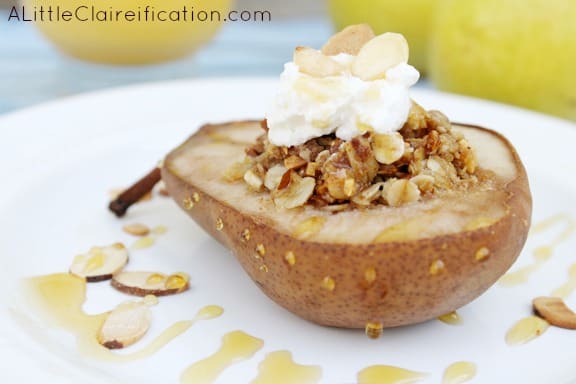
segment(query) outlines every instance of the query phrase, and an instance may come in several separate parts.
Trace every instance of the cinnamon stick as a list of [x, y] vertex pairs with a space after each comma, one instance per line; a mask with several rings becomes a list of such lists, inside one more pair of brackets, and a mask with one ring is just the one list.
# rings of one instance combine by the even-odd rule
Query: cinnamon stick
[[140, 200], [144, 196], [151, 191], [154, 187], [161, 179], [161, 172], [158, 166], [151, 171], [122, 193], [109, 204], [108, 208], [118, 217], [123, 217], [131, 206]]

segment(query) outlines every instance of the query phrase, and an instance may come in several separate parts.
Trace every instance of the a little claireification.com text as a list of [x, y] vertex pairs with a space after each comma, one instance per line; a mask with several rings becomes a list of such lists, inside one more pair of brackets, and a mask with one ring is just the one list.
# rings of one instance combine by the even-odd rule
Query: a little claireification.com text
[[266, 10], [233, 10], [226, 12], [215, 10], [197, 9], [193, 6], [182, 5], [179, 9], [160, 8], [144, 4], [133, 8], [100, 7], [93, 5], [80, 4], [74, 7], [67, 7], [52, 5], [40, 5], [31, 7], [23, 6], [13, 6], [10, 10], [7, 20], [11, 22], [162, 22], [196, 22], [200, 23], [219, 22], [270, 22], [272, 18], [271, 12]]

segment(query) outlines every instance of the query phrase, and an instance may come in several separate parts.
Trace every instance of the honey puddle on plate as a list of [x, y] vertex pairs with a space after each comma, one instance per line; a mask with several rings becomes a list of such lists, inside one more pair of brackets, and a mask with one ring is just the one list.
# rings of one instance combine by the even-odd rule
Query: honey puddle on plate
[[247, 334], [241, 331], [234, 331], [223, 335], [222, 344], [219, 350], [212, 355], [189, 366], [182, 374], [180, 378], [181, 384], [208, 384], [213, 383], [224, 370], [229, 366], [240, 361], [251, 358], [264, 344], [262, 340]]
[[536, 248], [533, 252], [534, 261], [529, 265], [522, 267], [515, 271], [505, 274], [498, 282], [505, 286], [515, 286], [527, 282], [531, 274], [537, 271], [547, 261], [551, 258], [554, 253], [556, 247], [571, 237], [576, 231], [576, 220], [565, 214], [560, 214], [551, 217], [536, 224], [531, 229], [530, 234], [537, 234], [545, 231], [559, 224], [563, 224], [564, 228], [552, 241], [550, 244]]
[[471, 362], [464, 361], [460, 361], [452, 364], [448, 366], [445, 370], [443, 375], [442, 384], [460, 384], [465, 383], [473, 379], [476, 375], [477, 369], [475, 364]]
[[202, 308], [192, 320], [180, 321], [170, 326], [143, 348], [133, 353], [120, 355], [112, 352], [98, 343], [96, 336], [109, 312], [93, 315], [86, 314], [82, 309], [86, 296], [86, 283], [83, 279], [67, 273], [59, 273], [24, 279], [24, 292], [31, 305], [48, 325], [68, 331], [76, 337], [78, 350], [81, 354], [101, 360], [120, 362], [131, 361], [149, 357], [158, 351], [175, 338], [179, 336], [191, 327], [196, 321], [215, 318], [221, 315], [223, 311], [221, 307], [215, 306], [209, 306]]
[[549, 323], [545, 320], [537, 316], [529, 316], [520, 320], [513, 325], [506, 334], [505, 340], [508, 345], [517, 345], [524, 344], [543, 334], [549, 328]]
[[259, 372], [257, 377], [249, 384], [314, 384], [318, 383], [322, 375], [322, 371], [320, 367], [314, 366], [301, 365], [294, 362], [290, 352], [286, 351], [277, 351], [267, 354], [264, 360], [259, 365]]
[[407, 384], [416, 383], [426, 378], [428, 374], [409, 370], [398, 367], [386, 365], [376, 365], [365, 368], [357, 374], [358, 384]]
[[[526, 343], [543, 334], [549, 326], [549, 323], [545, 320], [537, 316], [528, 316], [515, 323], [509, 330], [506, 335], [506, 342], [510, 345], [517, 345]], [[569, 270], [569, 275], [567, 281], [552, 291], [550, 296], [557, 297], [564, 299], [573, 293], [576, 289], [576, 264], [572, 264]]]

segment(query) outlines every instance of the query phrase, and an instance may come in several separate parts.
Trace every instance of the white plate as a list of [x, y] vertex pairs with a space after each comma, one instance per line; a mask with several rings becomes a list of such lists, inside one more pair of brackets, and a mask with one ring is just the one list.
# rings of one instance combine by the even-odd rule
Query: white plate
[[[35, 380], [47, 383], [159, 383], [175, 383], [186, 366], [216, 351], [224, 334], [237, 328], [264, 340], [264, 347], [252, 358], [227, 368], [219, 378], [218, 383], [247, 383], [256, 376], [258, 365], [267, 353], [278, 350], [290, 350], [298, 363], [321, 366], [323, 383], [354, 383], [359, 370], [371, 365], [385, 364], [428, 373], [427, 383], [440, 383], [444, 368], [457, 360], [475, 362], [479, 371], [473, 382], [563, 383], [576, 382], [576, 332], [551, 327], [544, 335], [523, 346], [510, 347], [504, 342], [505, 333], [515, 321], [529, 314], [531, 298], [548, 293], [567, 279], [568, 267], [576, 261], [576, 236], [571, 237], [557, 247], [554, 256], [532, 275], [528, 283], [510, 289], [497, 284], [477, 300], [459, 310], [464, 324], [454, 327], [435, 320], [423, 324], [385, 331], [380, 340], [369, 340], [360, 332], [319, 327], [297, 318], [267, 299], [243, 272], [231, 254], [209, 238], [168, 199], [157, 199], [134, 207], [126, 218], [118, 221], [105, 209], [110, 188], [126, 185], [149, 169], [167, 152], [204, 122], [261, 117], [274, 91], [275, 81], [264, 79], [227, 79], [155, 84], [84, 95], [18, 112], [0, 118], [0, 151], [3, 181], [0, 193], [0, 267], [3, 273], [0, 288], [5, 301], [0, 318], [0, 380]], [[119, 229], [124, 223], [133, 221], [165, 225], [170, 229], [152, 248], [133, 252], [130, 267], [158, 270], [185, 270], [191, 275], [192, 287], [188, 293], [163, 299], [153, 310], [155, 318], [148, 340], [173, 321], [191, 318], [199, 308], [210, 303], [222, 306], [226, 312], [220, 318], [201, 322], [149, 359], [122, 365], [97, 362], [77, 356], [72, 338], [62, 332], [25, 322], [19, 317], [16, 282], [24, 276], [66, 271], [73, 256], [93, 245], [132, 240]], [[564, 211], [576, 218], [576, 186], [574, 153], [576, 127], [565, 121], [501, 105], [425, 90], [415, 90], [413, 96], [427, 108], [443, 110], [452, 120], [489, 126], [506, 134], [516, 146], [527, 167], [534, 197], [534, 222]], [[102, 283], [89, 286], [86, 310], [92, 313], [107, 310], [126, 298]], [[544, 233], [532, 236], [514, 269], [532, 262], [532, 249], [547, 242], [561, 229], [561, 224]], [[571, 296], [566, 302], [576, 308], [576, 300]]]

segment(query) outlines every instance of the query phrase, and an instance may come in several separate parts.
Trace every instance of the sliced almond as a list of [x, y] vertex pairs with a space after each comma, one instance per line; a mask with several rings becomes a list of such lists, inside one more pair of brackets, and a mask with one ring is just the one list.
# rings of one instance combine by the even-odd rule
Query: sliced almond
[[243, 177], [244, 180], [253, 190], [258, 191], [262, 188], [263, 184], [263, 180], [252, 169], [248, 169], [250, 170], [246, 171]]
[[292, 155], [284, 159], [284, 166], [288, 169], [297, 169], [302, 167], [307, 164], [307, 161], [300, 157], [296, 155]]
[[135, 236], [145, 236], [149, 234], [151, 229], [147, 226], [143, 224], [137, 223], [133, 223], [131, 224], [127, 224], [123, 227], [123, 231], [128, 234]]
[[363, 45], [372, 39], [375, 35], [371, 27], [367, 24], [359, 24], [355, 25], [352, 25], [345, 28], [331, 37], [322, 48], [321, 52], [326, 55], [336, 55], [342, 53], [353, 55], [357, 55]]
[[382, 164], [391, 164], [402, 157], [404, 153], [405, 147], [403, 138], [401, 134], [397, 132], [392, 132], [385, 134], [375, 134], [372, 139], [372, 148], [377, 161]]
[[293, 61], [298, 67], [300, 72], [315, 77], [320, 77], [335, 76], [344, 72], [345, 67], [319, 51], [308, 47], [297, 47], [294, 52]]
[[369, 41], [361, 48], [352, 64], [351, 70], [354, 75], [365, 81], [385, 78], [387, 70], [401, 63], [407, 63], [409, 55], [409, 50], [407, 42], [403, 35], [389, 32], [375, 37]]
[[144, 271], [125, 271], [114, 275], [110, 285], [124, 293], [136, 296], [144, 296], [148, 295], [163, 296], [176, 294], [185, 291], [189, 288], [189, 278], [187, 274], [180, 272], [169, 275], [156, 272]]
[[557, 297], [538, 297], [533, 300], [533, 307], [535, 312], [549, 323], [558, 327], [570, 329], [576, 329], [576, 314], [569, 308], [566, 305], [562, 299]]
[[111, 245], [102, 247], [92, 247], [87, 253], [76, 256], [69, 270], [74, 275], [84, 278], [89, 282], [96, 282], [110, 279], [115, 274], [122, 270], [128, 261], [128, 251], [124, 245], [120, 243], [116, 243]]
[[126, 347], [133, 344], [142, 338], [149, 329], [151, 320], [151, 312], [147, 303], [143, 301], [141, 302], [126, 302], [119, 305], [109, 313], [98, 333], [97, 338], [100, 344], [109, 349], [118, 349]]

